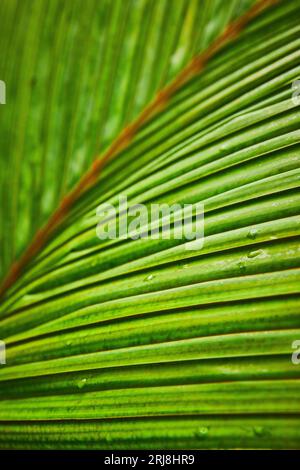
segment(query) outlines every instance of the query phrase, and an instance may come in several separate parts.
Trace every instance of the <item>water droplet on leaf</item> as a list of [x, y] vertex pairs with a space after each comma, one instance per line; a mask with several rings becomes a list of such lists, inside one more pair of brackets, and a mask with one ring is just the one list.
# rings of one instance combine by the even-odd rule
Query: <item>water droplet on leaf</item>
[[82, 379], [77, 382], [78, 389], [79, 387], [80, 389], [84, 387], [87, 381], [87, 379], [85, 378]]
[[263, 254], [263, 250], [257, 250], [249, 252], [247, 256], [249, 257], [247, 258], [253, 258], [258, 256], [262, 254]]
[[269, 431], [265, 428], [262, 426], [255, 426], [253, 429], [254, 434], [259, 437], [263, 437], [268, 435], [269, 433]]
[[197, 436], [201, 438], [206, 438], [208, 434], [208, 428], [206, 427], [200, 427], [197, 431]]
[[258, 233], [257, 229], [251, 229], [248, 234], [247, 236], [248, 238], [253, 240], [256, 239], [256, 238], [258, 234]]

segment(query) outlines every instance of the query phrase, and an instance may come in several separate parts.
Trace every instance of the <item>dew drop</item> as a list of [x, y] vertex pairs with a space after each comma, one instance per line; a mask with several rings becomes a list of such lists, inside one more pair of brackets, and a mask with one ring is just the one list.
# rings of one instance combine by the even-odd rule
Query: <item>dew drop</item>
[[247, 258], [254, 258], [262, 254], [263, 254], [263, 250], [257, 250], [249, 252], [247, 256], [249, 257]]
[[256, 239], [256, 238], [258, 234], [258, 233], [257, 229], [252, 229], [248, 232], [247, 236], [248, 238], [253, 240]]
[[253, 429], [253, 434], [254, 432], [255, 436], [262, 437], [267, 436], [269, 433], [269, 431], [262, 426], [255, 426]]
[[85, 378], [82, 379], [77, 382], [77, 383], [78, 388], [80, 389], [84, 387], [87, 381], [87, 379]]
[[242, 272], [240, 273], [245, 273], [246, 269], [245, 261], [243, 260], [242, 260], [238, 262], [238, 266], [240, 271]]
[[155, 277], [151, 274], [144, 279], [146, 281], [150, 281]]
[[197, 436], [200, 438], [206, 438], [208, 434], [208, 428], [206, 427], [200, 427], [197, 431]]

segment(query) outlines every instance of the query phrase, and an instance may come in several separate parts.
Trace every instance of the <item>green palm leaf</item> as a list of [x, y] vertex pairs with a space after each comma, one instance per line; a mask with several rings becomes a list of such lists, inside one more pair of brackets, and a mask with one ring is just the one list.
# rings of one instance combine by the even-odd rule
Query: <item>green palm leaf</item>
[[[7, 102], [0, 115], [3, 141], [1, 160], [1, 277], [27, 246], [36, 247], [26, 258], [18, 275], [12, 271], [0, 305], [0, 339], [6, 342], [6, 365], [0, 366], [0, 448], [61, 448], [66, 449], [123, 448], [299, 448], [300, 439], [300, 366], [292, 362], [293, 344], [300, 339], [300, 198], [299, 187], [300, 109], [292, 98], [292, 83], [300, 76], [300, 0], [255, 2], [210, 0], [40, 1], [1, 0], [0, 13], [2, 19], [0, 70], [7, 87]], [[102, 203], [116, 204], [120, 195], [126, 195], [130, 204], [144, 204], [149, 210], [152, 203], [205, 204], [205, 246], [187, 250], [189, 242], [181, 239], [125, 239], [98, 240], [96, 208]], [[202, 65], [169, 93], [163, 92], [153, 115], [123, 133], [124, 143], [106, 162], [98, 179], [69, 203], [65, 198], [53, 231], [46, 225], [45, 243], [29, 245], [32, 237], [90, 166], [92, 157], [116, 144], [118, 133], [141, 114], [156, 92], [177, 80], [184, 66], [200, 53], [220, 43], [215, 41], [228, 23], [258, 5], [266, 7], [260, 14], [245, 14], [226, 41]], [[158, 229], [164, 222], [158, 218], [152, 222]], [[118, 213], [118, 225], [125, 217]]]

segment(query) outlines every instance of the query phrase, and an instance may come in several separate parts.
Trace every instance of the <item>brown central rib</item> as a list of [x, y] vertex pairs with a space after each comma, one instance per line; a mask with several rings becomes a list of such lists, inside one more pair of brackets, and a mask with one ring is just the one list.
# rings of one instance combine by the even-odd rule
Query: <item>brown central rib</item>
[[101, 157], [96, 157], [92, 165], [75, 186], [63, 199], [48, 221], [35, 235], [29, 246], [20, 258], [11, 267], [0, 289], [0, 297], [4, 295], [7, 289], [11, 287], [21, 275], [26, 266], [47, 242], [51, 234], [56, 230], [79, 197], [88, 189], [94, 185], [98, 178], [104, 165], [126, 147], [130, 144], [138, 130], [154, 115], [160, 112], [168, 102], [171, 96], [182, 86], [201, 71], [208, 60], [213, 56], [229, 42], [236, 38], [247, 23], [267, 8], [282, 0], [258, 0], [247, 12], [238, 19], [229, 24], [224, 31], [212, 44], [206, 51], [194, 57], [188, 65], [177, 75], [173, 81], [160, 91], [156, 95], [152, 102], [149, 103], [137, 118], [132, 123], [122, 130], [115, 140], [105, 153]]

